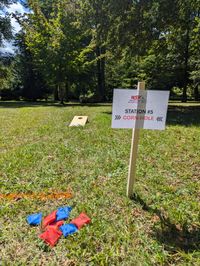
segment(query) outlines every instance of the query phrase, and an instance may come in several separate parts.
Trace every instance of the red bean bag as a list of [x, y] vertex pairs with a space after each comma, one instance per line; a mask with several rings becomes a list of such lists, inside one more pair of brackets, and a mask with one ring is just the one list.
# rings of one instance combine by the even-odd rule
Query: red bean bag
[[43, 240], [52, 247], [54, 247], [58, 241], [62, 234], [62, 232], [58, 230], [53, 228], [50, 228], [48, 229], [43, 233], [39, 235], [39, 239], [40, 238]]
[[58, 222], [54, 222], [48, 225], [47, 225], [45, 229], [47, 229], [47, 230], [51, 228], [53, 228], [57, 230], [59, 230], [59, 226], [60, 228], [64, 223], [64, 221], [56, 221]]
[[42, 226], [44, 228], [48, 225], [56, 221], [56, 216], [57, 210], [53, 212], [44, 218]]
[[81, 213], [79, 216], [71, 221], [70, 224], [74, 224], [79, 230], [86, 224], [88, 224], [92, 221], [91, 220], [85, 213]]

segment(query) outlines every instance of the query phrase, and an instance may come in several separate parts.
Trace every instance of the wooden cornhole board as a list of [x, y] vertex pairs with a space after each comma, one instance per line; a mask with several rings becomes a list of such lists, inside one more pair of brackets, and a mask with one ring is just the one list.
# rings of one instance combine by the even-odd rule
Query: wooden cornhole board
[[88, 121], [88, 116], [75, 116], [69, 126], [70, 127], [77, 126], [75, 127], [80, 126], [85, 126], [85, 125]]

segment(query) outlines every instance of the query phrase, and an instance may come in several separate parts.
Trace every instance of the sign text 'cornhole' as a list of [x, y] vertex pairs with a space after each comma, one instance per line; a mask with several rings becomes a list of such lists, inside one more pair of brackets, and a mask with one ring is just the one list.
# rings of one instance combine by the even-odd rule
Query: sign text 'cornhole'
[[160, 130], [164, 130], [166, 121], [167, 110], [169, 97], [169, 91], [152, 91], [154, 90], [147, 91], [143, 90], [137, 91], [139, 90], [121, 89], [115, 89], [114, 92], [113, 102], [112, 119], [112, 128], [134, 128], [138, 129], [142, 128], [145, 129]]

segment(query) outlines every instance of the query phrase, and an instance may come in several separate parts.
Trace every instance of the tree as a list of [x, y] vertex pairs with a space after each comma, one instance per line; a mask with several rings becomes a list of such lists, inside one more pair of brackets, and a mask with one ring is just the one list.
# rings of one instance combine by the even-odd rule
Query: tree
[[176, 59], [177, 57], [178, 66], [182, 73], [182, 84], [183, 90], [182, 101], [185, 102], [187, 101], [187, 88], [189, 84], [191, 84], [190, 76], [191, 68], [191, 61], [194, 54], [194, 48], [193, 44], [194, 44], [193, 40], [197, 38], [197, 37], [194, 31], [195, 23], [196, 19], [200, 17], [200, 1], [186, 0], [182, 1], [179, 0], [175, 1], [176, 7], [176, 12], [174, 21], [171, 25], [169, 34], [168, 39], [171, 46], [171, 51]]
[[15, 56], [15, 63], [17, 71], [21, 81], [21, 86], [22, 88], [21, 95], [24, 99], [36, 101], [37, 99], [41, 99], [46, 98], [50, 92], [42, 76], [34, 62], [33, 57], [31, 53], [27, 47], [25, 41], [25, 33], [21, 31], [17, 34], [15, 44], [18, 48], [18, 52]]
[[[121, 3], [117, 0], [117, 7], [120, 11], [114, 9], [114, 2], [112, 6], [116, 13], [112, 14], [114, 22], [110, 36], [111, 42], [116, 51], [116, 57], [121, 58], [121, 62], [125, 60], [129, 62], [125, 64], [125, 68], [123, 72], [127, 79], [132, 79], [141, 78], [146, 80], [150, 88], [159, 88], [168, 89], [174, 86], [183, 88], [182, 100], [187, 101], [187, 87], [192, 84], [191, 78], [194, 74], [193, 67], [196, 69], [198, 64], [199, 52], [197, 43], [199, 43], [199, 26], [197, 26], [199, 19], [200, 2], [192, 0], [175, 0], [133, 1], [127, 1]], [[131, 66], [135, 66], [131, 73], [129, 70]]]
[[10, 17], [6, 14], [4, 12], [4, 8], [9, 6], [9, 5], [14, 2], [11, 0], [0, 0], [0, 12], [4, 13], [4, 15], [0, 15], [0, 46], [2, 46], [3, 39], [4, 40], [10, 40], [12, 37], [12, 30], [10, 21]]
[[0, 92], [1, 100], [19, 100], [19, 99], [21, 95], [21, 86], [20, 88], [21, 81], [20, 76], [18, 71], [16, 56], [12, 55], [7, 55], [1, 54], [0, 69]]
[[106, 58], [106, 54], [107, 38], [109, 30], [110, 21], [109, 20], [108, 9], [109, 1], [85, 0], [79, 0], [79, 17], [78, 17], [80, 25], [83, 28], [89, 39], [89, 41], [86, 45], [84, 49], [84, 53], [93, 53], [93, 58], [89, 57], [87, 62], [94, 65], [94, 73], [96, 77], [97, 81], [97, 88], [95, 93], [99, 101], [104, 101], [106, 98], [105, 70]]
[[66, 0], [64, 1], [52, 1], [46, 2], [46, 5], [50, 7], [51, 13], [46, 12], [46, 7], [37, 0], [30, 0], [29, 2], [30, 8], [34, 11], [29, 16], [28, 22], [24, 23], [26, 44], [33, 57], [35, 64], [41, 72], [49, 87], [54, 87], [55, 92], [58, 90], [60, 97], [62, 103], [72, 80], [71, 76], [77, 73], [76, 64], [76, 58], [79, 53], [79, 49], [80, 34], [73, 22], [74, 10], [74, 3]]
[[199, 95], [200, 77], [200, 60], [199, 56], [200, 52], [200, 37], [199, 39], [200, 33], [200, 8], [197, 14], [198, 14], [195, 18], [195, 20], [193, 30], [193, 37], [191, 42], [192, 46], [191, 65], [190, 79], [192, 80], [194, 87], [194, 94], [195, 100], [199, 101]]
[[59, 95], [62, 104], [67, 95], [79, 97], [83, 100], [88, 100], [87, 95], [93, 100], [103, 101], [112, 97], [112, 91], [114, 87], [124, 87], [131, 88], [135, 86], [138, 80], [146, 80], [148, 89], [170, 89], [176, 86], [183, 90], [182, 100], [187, 101], [187, 90], [189, 86], [193, 88], [196, 99], [198, 98], [199, 78], [199, 66], [200, 0], [152, 0], [148, 1], [142, 0], [101, 0], [62, 0], [28, 0], [29, 7], [34, 11], [23, 18], [19, 18], [24, 30], [24, 41], [23, 60], [25, 76], [29, 79], [22, 81], [28, 84], [26, 92], [35, 91], [41, 86], [33, 82], [40, 81], [46, 85], [41, 87], [41, 93], [46, 86]]

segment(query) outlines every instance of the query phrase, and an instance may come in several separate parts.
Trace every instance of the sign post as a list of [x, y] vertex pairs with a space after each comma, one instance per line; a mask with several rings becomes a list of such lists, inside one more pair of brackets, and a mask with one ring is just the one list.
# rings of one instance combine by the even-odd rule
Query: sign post
[[137, 90], [121, 89], [115, 89], [114, 92], [112, 114], [112, 128], [128, 128], [133, 129], [131, 147], [130, 160], [128, 177], [127, 188], [127, 196], [130, 198], [133, 194], [133, 189], [136, 177], [136, 164], [138, 149], [140, 130], [141, 129], [160, 130], [164, 130], [166, 121], [167, 112], [169, 96], [169, 91], [157, 91], [153, 90], [147, 91], [145, 89], [145, 82], [139, 82]]
[[[127, 195], [129, 198], [131, 197], [133, 193], [133, 189], [135, 181], [136, 173], [136, 163], [138, 150], [139, 138], [140, 133], [140, 129], [134, 128], [133, 127], [132, 137], [131, 148], [130, 157], [129, 170], [128, 174], [127, 191]], [[141, 90], [145, 90], [145, 82], [140, 82], [139, 81], [137, 91], [139, 96]]]

